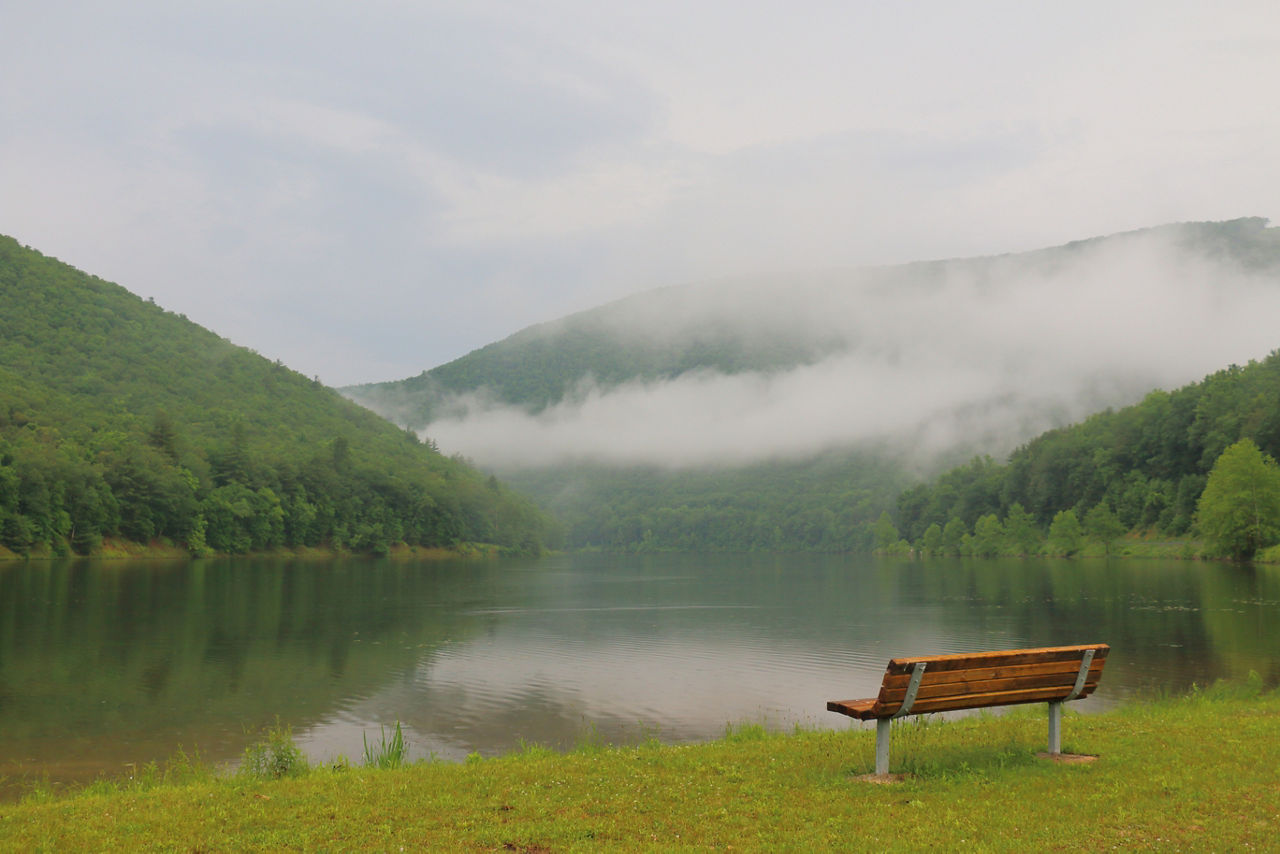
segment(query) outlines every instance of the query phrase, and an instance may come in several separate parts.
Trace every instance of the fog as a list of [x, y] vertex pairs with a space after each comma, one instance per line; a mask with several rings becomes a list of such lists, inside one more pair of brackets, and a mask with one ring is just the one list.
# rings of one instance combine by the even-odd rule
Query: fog
[[354, 3], [133, 0], [127, 3], [6, 2], [0, 66], [0, 232], [110, 281], [326, 384], [343, 385], [406, 377], [517, 330], [654, 286], [814, 267], [849, 267], [1020, 250], [1167, 222], [1270, 214], [1280, 194], [1280, 116], [1269, 107], [1280, 71], [1280, 4], [1270, 0], [1189, 3], [1083, 0], [1071, 3], [688, 2], [604, 3], [585, 0]]
[[613, 336], [647, 339], [663, 346], [716, 329], [716, 335], [826, 342], [813, 361], [775, 371], [728, 374], [703, 369], [667, 379], [605, 386], [585, 375], [563, 400], [538, 412], [498, 402], [484, 390], [447, 400], [448, 416], [433, 421], [424, 432], [446, 453], [459, 453], [498, 471], [579, 461], [685, 467], [746, 464], [767, 459], [807, 457], [826, 450], [866, 442], [898, 441], [923, 463], [959, 448], [1000, 455], [1046, 429], [1080, 419], [1097, 410], [1136, 402], [1152, 388], [1176, 388], [1232, 364], [1263, 357], [1280, 344], [1280, 284], [1274, 272], [1254, 271], [1181, 242], [1176, 230], [1166, 229], [1076, 245], [1067, 250], [885, 269], [777, 277], [668, 289], [619, 303], [595, 313]]

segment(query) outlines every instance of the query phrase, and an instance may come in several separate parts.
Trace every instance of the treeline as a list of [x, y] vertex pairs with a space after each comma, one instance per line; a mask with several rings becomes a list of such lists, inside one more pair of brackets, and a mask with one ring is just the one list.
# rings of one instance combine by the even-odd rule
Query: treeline
[[301, 460], [251, 454], [242, 438], [221, 449], [190, 448], [180, 457], [156, 437], [118, 434], [87, 444], [61, 436], [55, 429], [26, 427], [17, 431], [0, 429], [0, 544], [20, 555], [47, 549], [54, 553], [93, 554], [106, 536], [141, 543], [163, 540], [187, 546], [193, 554], [236, 553], [307, 546], [383, 554], [397, 543], [442, 548], [468, 542], [497, 544], [515, 551], [535, 553], [553, 542], [546, 519], [530, 504], [496, 482], [463, 473], [398, 472], [353, 462], [346, 439], [338, 437]]
[[1014, 503], [1003, 518], [994, 513], [979, 516], [971, 529], [955, 516], [944, 526], [934, 522], [913, 543], [903, 539], [887, 512], [878, 520], [873, 533], [875, 551], [888, 554], [915, 553], [924, 556], [962, 556], [985, 557], [1008, 556], [1073, 556], [1093, 546], [1108, 555], [1115, 543], [1127, 531], [1105, 501], [1095, 506], [1081, 519], [1073, 509], [1059, 511], [1045, 532], [1019, 503]]
[[901, 459], [887, 448], [860, 452], [832, 452], [804, 462], [780, 461], [736, 468], [673, 471], [646, 467], [569, 466], [510, 474], [512, 486], [533, 497], [562, 521], [568, 548], [629, 552], [658, 551], [806, 551], [831, 553], [868, 550], [872, 547], [873, 525], [909, 479]]
[[[1030, 545], [1032, 534], [1044, 540], [1040, 548], [1069, 555], [1080, 536], [1108, 542], [1127, 531], [1144, 530], [1178, 537], [1192, 533], [1199, 503], [1215, 464], [1228, 448], [1247, 438], [1266, 457], [1280, 455], [1280, 350], [1261, 361], [1228, 368], [1174, 392], [1154, 391], [1136, 406], [1100, 413], [1077, 425], [1050, 431], [1015, 451], [1003, 465], [985, 457], [948, 472], [936, 480], [907, 489], [898, 497], [896, 519], [888, 520], [909, 544], [954, 551], [965, 533], [971, 537], [972, 554], [987, 554], [997, 539], [1007, 553], [1011, 537]], [[998, 535], [997, 525], [1015, 533]]]
[[321, 384], [226, 341], [113, 285], [0, 237], [0, 531], [0, 545], [20, 554], [42, 551], [92, 553], [106, 536], [145, 544], [158, 539], [186, 545], [194, 552], [245, 552], [283, 547], [316, 546], [380, 553], [399, 543], [432, 547], [476, 542], [535, 552], [556, 542], [556, 526], [530, 502], [460, 461], [445, 458], [411, 434], [354, 405]]

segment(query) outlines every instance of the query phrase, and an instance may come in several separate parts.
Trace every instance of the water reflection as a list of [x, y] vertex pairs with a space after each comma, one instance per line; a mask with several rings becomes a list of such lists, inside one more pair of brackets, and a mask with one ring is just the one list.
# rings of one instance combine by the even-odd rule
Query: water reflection
[[47, 774], [53, 781], [90, 778], [195, 747], [213, 762], [237, 758], [250, 730], [279, 719], [293, 726], [304, 749], [315, 758], [360, 755], [363, 737], [396, 720], [404, 722], [415, 755], [451, 758], [508, 751], [526, 740], [566, 747], [592, 731], [605, 740], [698, 740], [720, 735], [728, 722], [761, 721], [773, 726], [848, 726], [846, 719], [823, 712], [827, 698], [873, 695], [889, 656], [1102, 641], [1113, 647], [1103, 685], [1081, 708], [1103, 708], [1140, 692], [1174, 691], [1256, 671], [1271, 685], [1280, 681], [1280, 569], [1177, 562], [901, 560], [807, 556], [570, 556], [534, 562], [415, 563], [363, 560], [303, 563], [256, 561], [141, 564], [91, 563], [0, 565], [0, 777]]
[[121, 773], [130, 766], [169, 757], [179, 745], [217, 763], [238, 757], [251, 733], [279, 719], [301, 727], [327, 714], [337, 704], [377, 692], [397, 670], [410, 670], [422, 652], [448, 636], [464, 636], [453, 612], [432, 604], [452, 591], [461, 573], [452, 565], [411, 566], [357, 561], [320, 564], [258, 561], [189, 563], [81, 562], [49, 565], [40, 563], [0, 566], [0, 778], [47, 774], [54, 781]]

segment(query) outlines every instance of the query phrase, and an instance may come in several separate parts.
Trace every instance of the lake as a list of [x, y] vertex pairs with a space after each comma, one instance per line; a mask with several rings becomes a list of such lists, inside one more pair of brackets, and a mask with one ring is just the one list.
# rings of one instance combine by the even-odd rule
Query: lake
[[1072, 707], [1089, 713], [1137, 696], [1178, 692], [1256, 671], [1272, 686], [1280, 681], [1280, 568], [1169, 561], [916, 560], [865, 556], [755, 555], [569, 555], [534, 560], [424, 562], [364, 559], [322, 561], [236, 560], [0, 564], [0, 780], [8, 796], [33, 779], [62, 784], [120, 775], [183, 749], [214, 763], [233, 763], [258, 731], [280, 720], [312, 760], [362, 756], [363, 739], [400, 720], [414, 758], [500, 754], [531, 742], [564, 748], [586, 739], [692, 741], [717, 738], [729, 723], [762, 723], [771, 728], [857, 726], [825, 709], [825, 700], [873, 696], [891, 656], [1098, 642], [1113, 645], [1098, 693]]

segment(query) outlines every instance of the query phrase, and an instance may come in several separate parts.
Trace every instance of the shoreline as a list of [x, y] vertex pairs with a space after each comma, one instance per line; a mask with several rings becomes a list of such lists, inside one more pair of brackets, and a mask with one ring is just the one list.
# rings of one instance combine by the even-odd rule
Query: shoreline
[[437, 560], [491, 558], [502, 556], [503, 548], [494, 544], [464, 543], [452, 548], [415, 546], [400, 544], [392, 547], [386, 555], [378, 555], [341, 549], [306, 547], [242, 553], [213, 553], [197, 556], [184, 547], [159, 541], [148, 544], [142, 544], [116, 540], [104, 540], [103, 545], [88, 556], [72, 553], [58, 554], [47, 546], [23, 556], [0, 545], [0, 565], [9, 562], [42, 562], [92, 560], [168, 560], [183, 561], [213, 559], [322, 559], [362, 557], [396, 559]]
[[902, 779], [885, 786], [859, 780], [874, 763], [874, 728], [770, 733], [755, 725], [728, 728], [723, 739], [700, 744], [615, 747], [586, 743], [566, 754], [535, 746], [502, 757], [454, 763], [425, 762], [384, 770], [338, 762], [277, 780], [217, 775], [182, 756], [126, 782], [95, 784], [72, 794], [33, 793], [22, 803], [0, 805], [0, 847], [16, 850], [188, 849], [497, 850], [681, 850], [708, 847], [743, 850], [828, 850], [851, 845], [905, 851], [925, 848], [997, 850], [1170, 848], [1178, 850], [1267, 848], [1280, 832], [1280, 793], [1273, 770], [1280, 765], [1280, 692], [1254, 676], [1243, 685], [1221, 685], [1183, 697], [1136, 701], [1100, 715], [1066, 715], [1063, 751], [1099, 755], [1097, 761], [1079, 766], [1041, 761], [1046, 715], [1041, 703], [994, 716], [895, 724], [892, 771]]

